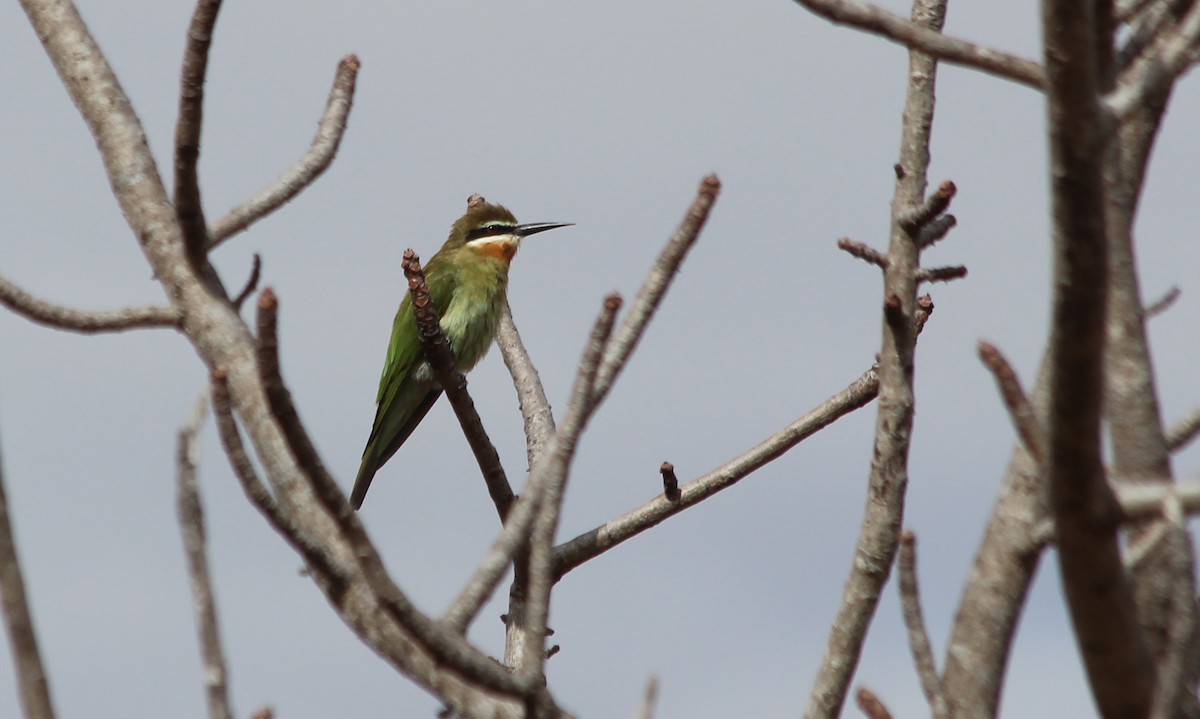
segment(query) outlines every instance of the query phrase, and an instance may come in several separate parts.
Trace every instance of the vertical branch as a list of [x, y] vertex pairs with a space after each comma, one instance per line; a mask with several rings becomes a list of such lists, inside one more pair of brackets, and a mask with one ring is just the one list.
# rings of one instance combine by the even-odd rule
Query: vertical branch
[[1097, 50], [1098, 24], [1092, 3], [1067, 0], [1043, 0], [1043, 17], [1051, 159], [1052, 200], [1055, 249], [1053, 323], [1049, 344], [1050, 399], [1045, 467], [1057, 535], [1058, 556], [1067, 602], [1094, 698], [1102, 716], [1146, 716], [1154, 681], [1152, 664], [1139, 629], [1132, 594], [1121, 560], [1118, 543], [1119, 511], [1105, 477], [1100, 436], [1106, 311], [1109, 282], [1103, 178], [1107, 136], [1099, 96], [1103, 61]]
[[50, 696], [48, 679], [42, 661], [14, 541], [4, 485], [2, 458], [0, 456], [0, 606], [3, 610], [21, 701], [26, 719], [54, 719], [55, 715]]
[[203, 98], [209, 48], [221, 0], [198, 0], [188, 31], [187, 43], [181, 72], [179, 112], [176, 126], [174, 166], [175, 174], [174, 202], [189, 257], [195, 267], [199, 268], [207, 251], [208, 240], [199, 187], [197, 167], [199, 157], [203, 110]]
[[[867, 502], [851, 570], [804, 717], [811, 719], [839, 716], [870, 625], [897, 551], [907, 480], [907, 463], [914, 410], [913, 377], [916, 330], [912, 321], [916, 300], [920, 226], [912, 224], [913, 211], [923, 205], [935, 102], [936, 58], [910, 50], [909, 78], [892, 215], [891, 237], [884, 279], [884, 317], [879, 368], [880, 383], [877, 420]], [[939, 32], [944, 24], [947, 0], [914, 0], [912, 15], [914, 23]]]
[[177, 511], [187, 563], [203, 663], [209, 719], [233, 719], [228, 697], [226, 665], [220, 641], [216, 608], [207, 558], [206, 539], [203, 511], [196, 477], [198, 448], [197, 436], [208, 406], [207, 390], [197, 402], [188, 425], [179, 432], [177, 447]]

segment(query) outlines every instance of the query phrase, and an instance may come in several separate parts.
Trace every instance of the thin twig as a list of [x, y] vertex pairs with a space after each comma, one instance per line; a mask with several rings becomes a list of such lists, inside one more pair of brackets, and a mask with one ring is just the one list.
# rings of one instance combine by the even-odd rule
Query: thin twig
[[632, 353], [690, 249], [698, 238], [720, 191], [720, 180], [715, 174], [705, 177], [701, 183], [696, 197], [684, 218], [658, 257], [654, 266], [638, 293], [619, 329], [615, 333], [597, 374], [594, 403], [599, 404], [607, 394]]
[[847, 238], [840, 238], [837, 242], [838, 248], [853, 256], [883, 269], [887, 269], [887, 259], [884, 254], [864, 243]]
[[929, 268], [919, 268], [916, 273], [916, 278], [919, 283], [936, 282], [947, 282], [964, 278], [968, 275], [968, 267], [961, 266], [949, 266]]
[[1191, 414], [1169, 428], [1166, 438], [1167, 447], [1173, 453], [1180, 451], [1184, 448], [1200, 434], [1200, 407], [1197, 407]]
[[934, 219], [925, 225], [921, 230], [918, 236], [918, 247], [923, 250], [931, 246], [945, 237], [951, 229], [955, 227], [957, 223], [956, 217], [951, 214], [944, 214]]
[[496, 343], [513, 380], [523, 421], [526, 440], [528, 467], [532, 465], [555, 432], [555, 423], [552, 411], [538, 373], [522, 341], [512, 317], [510, 308], [506, 300], [503, 306], [496, 334]]
[[130, 308], [112, 311], [84, 311], [53, 304], [35, 297], [4, 278], [0, 276], [0, 304], [31, 321], [52, 328], [85, 333], [117, 332], [145, 328], [179, 328], [181, 321], [180, 313], [172, 307], [152, 307]]
[[906, 211], [898, 219], [899, 224], [910, 234], [917, 234], [948, 209], [953, 198], [957, 192], [956, 184], [951, 181], [947, 180], [941, 183], [937, 191], [929, 195], [921, 204]]
[[188, 30], [186, 47], [180, 77], [179, 107], [175, 137], [174, 169], [175, 173], [174, 203], [189, 258], [195, 267], [200, 267], [207, 250], [208, 240], [199, 187], [197, 167], [199, 158], [203, 115], [203, 100], [208, 58], [214, 26], [221, 6], [221, 0], [198, 0]]
[[642, 702], [638, 712], [638, 719], [653, 719], [656, 705], [659, 687], [659, 681], [657, 677], [652, 675], [648, 680], [644, 693]]
[[317, 179], [331, 165], [341, 141], [352, 105], [357, 75], [361, 65], [356, 55], [348, 55], [340, 61], [324, 114], [319, 123], [317, 132], [307, 152], [293, 166], [257, 195], [232, 210], [209, 229], [209, 250], [268, 215], [292, 199]]
[[786, 427], [769, 437], [752, 449], [679, 488], [680, 495], [678, 501], [672, 501], [660, 494], [645, 504], [604, 524], [555, 547], [555, 578], [559, 579], [574, 568], [671, 517], [729, 487], [780, 456], [816, 432], [874, 399], [878, 392], [878, 376], [875, 368], [871, 368], [844, 389]]
[[177, 443], [177, 513], [189, 575], [193, 606], [200, 643], [209, 719], [232, 719], [233, 714], [229, 704], [226, 663], [221, 645], [216, 606], [208, 564], [204, 515], [196, 476], [199, 451], [198, 434], [208, 407], [209, 393], [206, 389], [197, 401], [188, 424], [179, 432]]
[[19, 560], [17, 556], [4, 483], [2, 456], [0, 458], [0, 601], [10, 644], [21, 705], [26, 719], [54, 719], [55, 715], [50, 694], [48, 676], [42, 661]]
[[856, 693], [856, 702], [860, 710], [870, 719], [892, 719], [892, 715], [883, 703], [872, 691], [865, 687], [860, 687]]
[[430, 294], [419, 258], [410, 248], [403, 255], [402, 268], [408, 282], [418, 334], [424, 355], [453, 408], [482, 473], [490, 495], [502, 522], [510, 510], [515, 496], [497, 452], [484, 427], [468, 391], [466, 378], [458, 371], [450, 345], [440, 326], [438, 310]]
[[1144, 317], [1148, 318], [1160, 315], [1170, 308], [1178, 300], [1182, 293], [1181, 289], [1177, 286], [1172, 286], [1163, 296], [1144, 308], [1143, 313]]
[[260, 253], [254, 253], [251, 273], [246, 283], [233, 302], [235, 309], [240, 310], [246, 299], [256, 290], [261, 277], [261, 271], [262, 265]]
[[889, 39], [947, 62], [970, 67], [1038, 89], [1044, 85], [1044, 70], [1038, 63], [1003, 52], [959, 39], [945, 36], [873, 5], [853, 0], [796, 0], [811, 11], [837, 24], [845, 24]]
[[1000, 351], [994, 345], [982, 340], [978, 346], [978, 353], [982, 362], [992, 373], [1011, 420], [1023, 445], [1037, 463], [1044, 457], [1044, 432], [1014, 370]]
[[899, 574], [899, 589], [903, 619], [908, 632], [909, 642], [922, 688], [930, 705], [933, 719], [951, 719], [950, 711], [936, 666], [920, 603], [916, 566], [916, 537], [911, 531], [904, 531], [901, 537], [898, 560]]

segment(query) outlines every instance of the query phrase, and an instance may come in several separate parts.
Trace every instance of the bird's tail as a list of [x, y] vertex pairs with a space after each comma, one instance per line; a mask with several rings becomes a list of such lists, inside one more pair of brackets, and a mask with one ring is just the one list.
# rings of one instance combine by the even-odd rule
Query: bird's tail
[[379, 463], [375, 455], [374, 443], [368, 445], [364, 453], [360, 467], [350, 498], [351, 505], [356, 510], [360, 509], [371, 482], [379, 467]]

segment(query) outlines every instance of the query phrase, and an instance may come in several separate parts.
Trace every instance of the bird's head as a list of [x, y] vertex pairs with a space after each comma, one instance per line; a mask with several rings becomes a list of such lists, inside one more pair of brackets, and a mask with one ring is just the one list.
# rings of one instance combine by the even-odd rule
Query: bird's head
[[516, 253], [523, 238], [544, 231], [569, 226], [574, 223], [540, 223], [518, 224], [513, 214], [501, 205], [486, 202], [482, 196], [475, 194], [468, 201], [468, 210], [452, 227], [445, 249], [463, 249], [498, 259], [508, 263]]

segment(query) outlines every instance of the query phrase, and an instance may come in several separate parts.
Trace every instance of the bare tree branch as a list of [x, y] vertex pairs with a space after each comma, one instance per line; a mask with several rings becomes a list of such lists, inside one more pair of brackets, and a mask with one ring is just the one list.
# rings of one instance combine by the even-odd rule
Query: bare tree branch
[[994, 345], [982, 340], [978, 346], [978, 353], [985, 366], [992, 372], [1010, 417], [1024, 446], [1037, 463], [1045, 456], [1044, 445], [1044, 432], [1032, 407], [1027, 398], [1013, 369], [1001, 352]]
[[1149, 709], [1154, 669], [1138, 624], [1132, 591], [1121, 560], [1118, 543], [1119, 511], [1105, 477], [1100, 438], [1104, 375], [1105, 315], [1109, 285], [1103, 178], [1106, 152], [1105, 123], [1099, 102], [1100, 62], [1096, 51], [1098, 23], [1093, 6], [1069, 0], [1043, 0], [1043, 17], [1049, 122], [1055, 257], [1053, 323], [1049, 345], [1050, 404], [1045, 465], [1055, 522], [1059, 563], [1073, 624], [1099, 714], [1106, 716], [1145, 716]]
[[696, 197], [684, 218], [658, 257], [655, 265], [639, 291], [626, 316], [609, 345], [597, 375], [595, 404], [599, 404], [607, 394], [632, 353], [690, 249], [697, 239], [719, 194], [721, 185], [717, 176], [713, 173], [702, 180]]
[[[879, 365], [879, 400], [866, 506], [851, 568], [806, 709], [805, 719], [833, 719], [840, 714], [870, 625], [897, 551], [908, 478], [907, 464], [915, 407], [913, 376], [917, 330], [912, 323], [918, 312], [919, 227], [929, 222], [954, 194], [953, 183], [944, 183], [932, 202], [925, 199], [938, 66], [936, 57], [914, 49], [909, 52], [908, 82], [896, 183], [892, 205], [891, 234], [884, 280], [884, 317]], [[945, 20], [946, 0], [913, 0], [911, 25], [939, 36]]]
[[1123, 79], [1116, 89], [1106, 100], [1107, 107], [1117, 119], [1127, 118], [1146, 104], [1147, 98], [1163, 93], [1195, 62], [1197, 47], [1200, 43], [1200, 4], [1193, 4], [1180, 23], [1169, 32], [1160, 35], [1158, 52], [1148, 61], [1140, 65], [1133, 77]]
[[254, 253], [251, 273], [245, 285], [232, 302], [235, 309], [240, 310], [246, 299], [257, 289], [261, 276], [262, 263], [261, 257], [258, 253]]
[[921, 608], [916, 569], [916, 537], [911, 531], [905, 531], [902, 535], [898, 558], [899, 576], [899, 590], [903, 617], [908, 633], [910, 646], [922, 688], [930, 705], [933, 719], [948, 719], [952, 717], [934, 659]]
[[886, 270], [887, 266], [887, 258], [884, 254], [864, 243], [853, 240], [849, 238], [840, 238], [837, 242], [838, 248], [857, 258]]
[[42, 661], [18, 556], [17, 556], [4, 483], [2, 455], [0, 457], [0, 607], [3, 611], [22, 708], [26, 719], [54, 719], [55, 715], [49, 689], [49, 681]]
[[1182, 293], [1181, 289], [1177, 286], [1172, 286], [1165, 294], [1144, 308], [1143, 313], [1144, 318], [1148, 319], [1162, 314], [1172, 307], [1177, 301]]
[[968, 268], [960, 265], [958, 266], [951, 266], [928, 268], [919, 268], [916, 273], [916, 278], [919, 283], [938, 282], [947, 282], [964, 278], [968, 275]]
[[901, 226], [910, 234], [918, 235], [920, 231], [935, 220], [948, 209], [952, 200], [958, 191], [954, 182], [947, 180], [940, 184], [938, 190], [927, 197], [920, 204], [905, 211], [898, 221]]
[[180, 313], [172, 307], [151, 307], [133, 308], [111, 311], [94, 311], [78, 310], [57, 305], [35, 297], [4, 278], [0, 276], [0, 303], [29, 320], [53, 328], [86, 333], [115, 332], [146, 328], [170, 328], [179, 329], [181, 321]]
[[956, 226], [957, 221], [955, 216], [951, 214], [947, 214], [936, 218], [928, 223], [921, 229], [918, 239], [918, 247], [923, 250], [931, 246], [945, 237], [951, 229]]
[[656, 705], [659, 686], [659, 682], [657, 676], [651, 676], [647, 683], [642, 703], [639, 709], [638, 715], [638, 719], [653, 719]]
[[468, 391], [466, 378], [457, 368], [449, 343], [440, 326], [438, 310], [429, 292], [419, 258], [413, 250], [408, 249], [403, 254], [402, 267], [409, 284], [414, 314], [423, 353], [452, 406], [483, 475], [489, 492], [502, 522], [506, 517], [514, 500], [514, 494], [494, 445], [488, 436]]
[[[623, 302], [618, 294], [612, 294], [605, 298], [603, 308], [593, 327], [579, 365], [566, 416], [547, 451], [531, 470], [531, 476], [545, 474], [548, 478], [531, 534], [526, 610], [517, 620], [524, 620], [528, 634], [525, 645], [539, 649], [531, 654], [532, 662], [511, 664], [518, 671], [524, 670], [536, 677], [541, 677], [546, 656], [543, 651], [551, 591], [555, 579], [553, 575], [553, 542], [558, 526], [570, 468], [580, 436], [599, 401], [595, 386], [601, 361], [606, 352], [617, 314]], [[515, 623], [510, 607], [510, 635]]]
[[860, 687], [856, 694], [856, 703], [860, 710], [870, 719], [892, 719], [892, 715], [883, 703], [871, 690], [865, 687]]
[[796, 0], [804, 7], [836, 24], [845, 24], [864, 31], [879, 35], [944, 61], [973, 68], [1038, 89], [1042, 87], [1044, 80], [1044, 69], [1035, 62], [959, 39], [948, 37], [873, 5], [855, 0]]
[[878, 376], [875, 368], [871, 368], [844, 389], [789, 425], [745, 453], [679, 488], [679, 499], [672, 500], [660, 494], [642, 506], [555, 547], [555, 577], [559, 579], [574, 568], [732, 485], [783, 454], [816, 432], [874, 399], [878, 392]]
[[292, 199], [317, 179], [332, 163], [340, 144], [352, 105], [357, 75], [361, 65], [356, 55], [349, 55], [340, 60], [324, 114], [319, 123], [317, 132], [308, 150], [297, 163], [254, 197], [235, 208], [208, 229], [210, 250], [273, 212]]
[[174, 203], [189, 257], [195, 266], [200, 267], [207, 250], [208, 240], [197, 174], [203, 115], [203, 99], [208, 57], [213, 31], [222, 0], [198, 0], [188, 30], [188, 39], [181, 72], [179, 109], [176, 129], [174, 162], [175, 176]]
[[1167, 446], [1171, 452], [1177, 452], [1181, 450], [1198, 436], [1200, 436], [1200, 406], [1188, 416], [1174, 425], [1168, 430], [1166, 438]]
[[1176, 579], [1169, 587], [1169, 607], [1165, 613], [1170, 618], [1163, 655], [1158, 664], [1158, 669], [1151, 707], [1150, 719], [1171, 719], [1181, 715], [1180, 708], [1186, 695], [1195, 691], [1186, 678], [1187, 666], [1193, 652], [1197, 620], [1197, 602], [1192, 583], [1178, 580], [1191, 575], [1195, 562], [1194, 550], [1191, 539], [1184, 524], [1184, 517], [1179, 501], [1164, 504], [1165, 521], [1161, 522], [1165, 528], [1162, 549], [1154, 554], [1165, 559], [1171, 566], [1168, 576]]
[[197, 401], [188, 424], [179, 431], [177, 445], [177, 511], [188, 568], [193, 605], [200, 642], [209, 719], [232, 719], [227, 686], [227, 668], [220, 640], [216, 607], [207, 557], [204, 517], [196, 476], [199, 451], [198, 436], [202, 422], [207, 412], [209, 394], [206, 390]]
[[555, 423], [552, 411], [539, 376], [523, 343], [512, 317], [510, 308], [506, 300], [502, 310], [496, 334], [496, 341], [506, 366], [513, 378], [525, 429], [528, 466], [532, 465], [555, 432]]

